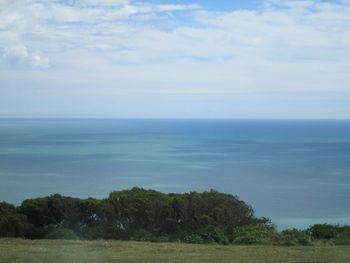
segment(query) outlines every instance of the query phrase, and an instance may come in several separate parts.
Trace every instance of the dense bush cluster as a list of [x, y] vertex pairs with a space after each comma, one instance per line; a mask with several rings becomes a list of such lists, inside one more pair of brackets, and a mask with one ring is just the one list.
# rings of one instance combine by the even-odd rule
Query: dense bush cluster
[[213, 191], [200, 193], [194, 192], [182, 194], [166, 194], [155, 191], [138, 188], [112, 192], [107, 199], [99, 200], [91, 198], [85, 199], [66, 197], [56, 194], [48, 197], [25, 200], [18, 208], [6, 203], [0, 203], [0, 237], [23, 237], [35, 239], [46, 238], [77, 239], [106, 239], [164, 241], [173, 241], [178, 240], [193, 243], [229, 243], [237, 229], [247, 225], [266, 225], [269, 221], [264, 218], [256, 218], [251, 207], [234, 196]]
[[349, 244], [350, 236], [350, 226], [315, 225], [304, 231], [293, 229], [277, 232], [268, 219], [255, 217], [253, 209], [237, 197], [212, 190], [212, 191], [200, 193], [194, 192], [182, 194], [166, 194], [155, 191], [138, 188], [112, 192], [107, 199], [100, 200], [91, 198], [85, 199], [66, 197], [57, 194], [46, 197], [25, 200], [19, 207], [6, 203], [0, 203], [0, 237], [21, 237], [33, 239], [111, 239], [160, 242], [179, 241], [188, 243], [251, 244], [306, 245], [311, 245], [314, 239], [326, 240], [335, 244]]

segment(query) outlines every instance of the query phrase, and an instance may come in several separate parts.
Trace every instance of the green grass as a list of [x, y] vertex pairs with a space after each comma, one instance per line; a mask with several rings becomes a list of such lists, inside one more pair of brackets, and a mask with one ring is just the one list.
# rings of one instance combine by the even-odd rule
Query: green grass
[[40, 240], [34, 241], [19, 239], [0, 239], [0, 262], [47, 262], [51, 263], [60, 262], [82, 262], [86, 263], [91, 262], [121, 262], [125, 263], [132, 262], [148, 262], [152, 263], [161, 262], [175, 262], [182, 263], [191, 262], [195, 263], [230, 262], [248, 262], [309, 263], [323, 262], [336, 263], [341, 262], [350, 263], [350, 246], [330, 246], [320, 245], [308, 247], [287, 247], [265, 246], [230, 246], [208, 245], [194, 245], [174, 243], [155, 243], [139, 242], [117, 241], [86, 241]]

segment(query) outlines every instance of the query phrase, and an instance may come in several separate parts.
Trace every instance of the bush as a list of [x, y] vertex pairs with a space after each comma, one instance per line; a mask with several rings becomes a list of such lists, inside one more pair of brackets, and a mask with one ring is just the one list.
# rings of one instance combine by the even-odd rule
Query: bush
[[17, 209], [12, 205], [4, 202], [0, 202], [0, 237], [28, 237], [33, 230], [33, 226], [29, 223], [25, 215], [19, 213]]
[[350, 233], [345, 232], [340, 234], [339, 234], [332, 240], [335, 245], [350, 245]]
[[241, 228], [235, 233], [234, 237], [233, 242], [237, 244], [251, 245], [256, 244], [269, 244], [273, 241], [272, 240], [276, 233], [273, 229], [258, 225], [254, 225], [250, 226], [246, 226]]
[[62, 228], [54, 228], [50, 233], [45, 236], [46, 239], [55, 239], [72, 240], [77, 240], [78, 238], [76, 234], [70, 229]]
[[207, 226], [207, 227], [200, 229], [198, 232], [202, 239], [205, 243], [216, 243], [225, 245], [229, 244], [229, 241], [227, 237], [223, 231], [220, 228], [212, 226]]
[[275, 242], [274, 242], [276, 245], [291, 246], [297, 245], [298, 243], [297, 239], [292, 235], [288, 234], [279, 234], [275, 240]]
[[311, 234], [313, 238], [318, 239], [328, 239], [335, 238], [340, 231], [341, 230], [339, 226], [338, 225], [322, 224], [316, 224], [312, 226], [307, 230], [311, 233]]
[[150, 233], [150, 232], [143, 229], [139, 229], [141, 230], [138, 230], [131, 234], [130, 239], [130, 240], [139, 241], [151, 241], [153, 237], [152, 233]]
[[142, 229], [141, 229], [133, 232], [130, 236], [129, 240], [138, 241], [147, 241], [159, 243], [169, 242], [169, 237], [165, 236], [152, 234], [152, 233], [146, 230]]
[[204, 242], [202, 236], [198, 234], [187, 234], [189, 235], [185, 235], [182, 240], [183, 242], [193, 244], [202, 244]]
[[303, 235], [298, 238], [298, 243], [303, 246], [308, 246], [312, 245], [312, 241], [310, 236], [306, 235]]
[[312, 242], [311, 237], [306, 231], [302, 231], [297, 229], [289, 229], [281, 232], [277, 237], [277, 244], [282, 245], [290, 246], [295, 245], [300, 245], [305, 246], [312, 245]]
[[120, 232], [118, 228], [117, 228], [113, 225], [107, 222], [99, 222], [98, 224], [94, 224], [86, 227], [82, 229], [80, 234], [83, 238], [91, 240], [98, 239], [114, 240], [115, 239], [121, 240], [126, 239], [126, 238], [125, 234]]

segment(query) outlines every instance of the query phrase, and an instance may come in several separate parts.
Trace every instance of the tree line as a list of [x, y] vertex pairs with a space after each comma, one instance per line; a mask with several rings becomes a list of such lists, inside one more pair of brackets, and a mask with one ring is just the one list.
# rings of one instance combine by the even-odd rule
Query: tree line
[[281, 244], [297, 244], [308, 245], [313, 238], [333, 240], [337, 237], [343, 243], [350, 239], [350, 226], [315, 225], [306, 231], [292, 229], [278, 233], [268, 218], [259, 218], [255, 216], [252, 207], [235, 196], [213, 190], [200, 193], [194, 192], [181, 194], [175, 193], [166, 194], [152, 190], [146, 190], [139, 187], [110, 193], [108, 198], [102, 199], [89, 198], [85, 199], [66, 197], [56, 194], [46, 197], [24, 200], [20, 206], [15, 206], [4, 202], [0, 203], [0, 237], [17, 237], [33, 239], [108, 239], [165, 242], [179, 241], [190, 243], [214, 243], [227, 244], [231, 243], [250, 244], [276, 243]]

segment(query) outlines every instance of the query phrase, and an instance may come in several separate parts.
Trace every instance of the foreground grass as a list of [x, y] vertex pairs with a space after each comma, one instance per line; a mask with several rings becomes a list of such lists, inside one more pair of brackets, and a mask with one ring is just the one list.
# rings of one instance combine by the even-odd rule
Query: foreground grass
[[34, 241], [18, 239], [0, 239], [0, 262], [48, 262], [52, 263], [59, 262], [121, 262], [125, 263], [134, 262], [178, 262], [184, 263], [189, 262], [193, 263], [232, 262], [272, 262], [285, 263], [289, 262], [302, 263], [331, 262], [330, 263], [350, 262], [350, 246], [328, 246], [294, 247], [258, 246], [229, 246], [207, 245], [195, 245], [172, 243], [158, 243], [115, 241], [65, 241], [61, 240], [57, 241], [41, 240]]

